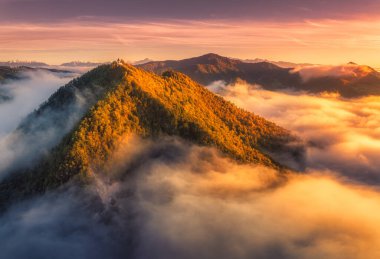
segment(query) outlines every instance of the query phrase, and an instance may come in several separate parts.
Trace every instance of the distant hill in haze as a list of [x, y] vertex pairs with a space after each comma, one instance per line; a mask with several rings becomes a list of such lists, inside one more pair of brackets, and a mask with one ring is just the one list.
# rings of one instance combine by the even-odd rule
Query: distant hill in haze
[[250, 63], [235, 59], [220, 56], [216, 54], [207, 54], [203, 56], [176, 61], [172, 60], [151, 62], [138, 66], [144, 69], [159, 74], [168, 70], [174, 70], [184, 73], [201, 84], [208, 85], [218, 80], [222, 80], [229, 84], [241, 80], [245, 81], [250, 84], [260, 84], [264, 89], [271, 90], [277, 90], [292, 89], [298, 91], [305, 91], [313, 93], [330, 92], [336, 92], [345, 97], [358, 97], [370, 95], [380, 95], [380, 73], [370, 67], [353, 64], [349, 64], [342, 66], [308, 66], [298, 67], [294, 69], [290, 68], [284, 68], [268, 62], [258, 62]]
[[36, 68], [24, 66], [13, 67], [7, 66], [0, 66], [0, 83], [5, 81], [3, 80], [13, 80], [24, 79], [28, 77], [27, 72], [36, 72], [40, 71], [54, 73], [71, 74], [72, 72], [70, 71], [57, 69], [43, 68]]
[[12, 80], [16, 80], [21, 79], [25, 76], [20, 72], [25, 70], [21, 68], [17, 68], [6, 66], [0, 66], [0, 103], [10, 100], [12, 97], [8, 90], [3, 88], [1, 85], [7, 81]]
[[66, 67], [94, 67], [104, 64], [102, 63], [87, 62], [75, 61], [71, 61], [73, 62], [69, 62], [61, 64], [61, 66]]
[[14, 67], [4, 66], [0, 66], [0, 82], [4, 81], [5, 80], [18, 79], [22, 78], [22, 72], [26, 71], [28, 69], [25, 67]]
[[23, 66], [32, 67], [45, 67], [49, 65], [47, 64], [42, 62], [30, 61], [2, 61], [1, 63], [0, 61], [0, 66], [17, 67]]
[[145, 64], [151, 62], [155, 61], [154, 60], [147, 58], [145, 58], [145, 59], [133, 62], [133, 65], [140, 65]]
[[[104, 171], [104, 165], [125, 138], [132, 135], [154, 140], [167, 136], [174, 136], [198, 145], [214, 147], [226, 156], [242, 163], [253, 163], [287, 171], [287, 167], [276, 159], [286, 153], [302, 164], [303, 148], [297, 138], [288, 131], [261, 117], [245, 111], [219, 97], [180, 72], [167, 72], [160, 76], [140, 69], [122, 62], [113, 62], [112, 64], [100, 66], [61, 88], [54, 94], [37, 110], [26, 118], [16, 132], [19, 137], [34, 140], [42, 136], [46, 139], [44, 132], [59, 132], [58, 142], [47, 140], [51, 148], [50, 152], [43, 151], [40, 144], [32, 154], [40, 153], [40, 159], [34, 158], [34, 165], [17, 169], [19, 173], [12, 173], [0, 183], [0, 204], [6, 205], [8, 201], [57, 187], [72, 179], [82, 179], [91, 178], [91, 173]], [[74, 122], [70, 131], [67, 127], [69, 121]]]
[[271, 63], [266, 62], [252, 63], [246, 63], [242, 61], [221, 56], [214, 54], [209, 54], [198, 57], [176, 61], [172, 60], [151, 62], [138, 66], [144, 69], [159, 74], [168, 70], [173, 70], [182, 72], [201, 84], [207, 85], [218, 80], [222, 80], [228, 83], [233, 83], [239, 78], [251, 83], [255, 83], [260, 84], [272, 89], [284, 88], [290, 85], [298, 84], [300, 79], [296, 74], [291, 74], [289, 69], [281, 68]]
[[273, 61], [265, 59], [255, 58], [257, 59], [246, 59], [242, 60], [243, 62], [248, 63], [255, 63], [266, 62], [271, 63], [280, 67], [285, 68], [292, 68], [309, 66], [313, 66], [315, 64], [307, 63], [296, 63], [284, 61]]

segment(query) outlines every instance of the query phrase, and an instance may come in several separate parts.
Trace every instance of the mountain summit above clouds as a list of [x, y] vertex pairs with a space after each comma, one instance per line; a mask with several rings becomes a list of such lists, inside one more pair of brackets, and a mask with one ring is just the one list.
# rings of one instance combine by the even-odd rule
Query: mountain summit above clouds
[[[105, 164], [122, 142], [130, 136], [136, 136], [146, 139], [157, 139], [172, 136], [197, 145], [214, 147], [226, 156], [243, 163], [252, 163], [286, 171], [287, 167], [278, 158], [285, 154], [302, 164], [303, 156], [303, 147], [290, 132], [260, 117], [236, 107], [179, 72], [166, 72], [159, 76], [120, 61], [100, 66], [58, 90], [37, 110], [28, 116], [15, 133], [20, 138], [36, 140], [47, 132], [60, 132], [56, 136], [55, 144], [48, 148], [26, 166], [8, 173], [6, 178], [0, 183], [0, 189], [2, 204], [10, 200], [57, 187], [73, 179], [86, 179], [97, 173], [104, 171]], [[210, 62], [225, 62], [215, 55]], [[71, 130], [59, 131], [68, 126], [72, 122]]]
[[234, 83], [237, 80], [243, 80], [250, 84], [257, 84], [268, 90], [279, 90], [290, 89], [315, 93], [327, 92], [338, 93], [345, 97], [360, 97], [370, 95], [380, 95], [380, 73], [371, 67], [358, 65], [352, 63], [340, 66], [327, 66], [319, 65], [301, 66], [293, 68], [287, 68], [281, 67], [266, 61], [260, 62], [245, 62], [240, 60], [223, 57], [219, 55], [211, 53], [198, 57], [175, 61], [173, 60], [151, 62], [138, 66], [144, 69], [159, 74], [167, 70], [173, 70], [182, 72], [198, 82], [207, 85], [220, 80], [224, 81], [228, 84]]

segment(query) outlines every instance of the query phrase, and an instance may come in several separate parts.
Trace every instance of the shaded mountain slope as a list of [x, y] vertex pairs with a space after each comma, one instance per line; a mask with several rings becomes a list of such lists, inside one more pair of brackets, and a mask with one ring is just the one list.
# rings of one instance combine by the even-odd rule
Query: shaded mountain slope
[[[329, 92], [337, 92], [346, 97], [359, 97], [369, 95], [380, 95], [380, 73], [373, 69], [367, 66], [360, 66], [352, 63], [348, 65], [349, 73], [341, 74], [342, 71], [337, 71], [336, 75], [327, 72], [305, 79], [301, 71], [294, 70], [290, 68], [283, 68], [268, 62], [263, 62], [251, 63], [224, 57], [214, 54], [207, 54], [202, 56], [193, 58], [176, 61], [171, 60], [150, 62], [138, 66], [144, 69], [159, 74], [168, 70], [174, 70], [184, 73], [201, 84], [208, 85], [215, 81], [222, 80], [228, 84], [233, 83], [237, 80], [243, 80], [250, 84], [260, 84], [264, 89], [271, 90], [293, 89], [300, 91], [307, 91], [312, 93]], [[337, 69], [332, 66], [332, 70]]]
[[268, 62], [246, 63], [240, 60], [232, 59], [220, 56], [216, 54], [208, 54], [203, 56], [176, 61], [161, 61], [151, 62], [138, 66], [144, 69], [159, 74], [168, 70], [173, 70], [182, 72], [201, 84], [208, 85], [217, 80], [222, 80], [228, 83], [232, 83], [240, 78], [252, 84], [259, 84], [264, 86], [268, 89], [273, 89], [286, 88], [290, 85], [299, 85], [302, 79], [296, 74], [289, 73], [290, 69], [282, 68]]
[[[176, 136], [197, 144], [215, 147], [226, 155], [241, 162], [260, 164], [282, 170], [286, 168], [272, 158], [271, 154], [280, 153], [288, 153], [296, 159], [301, 159], [303, 152], [302, 146], [293, 144], [299, 141], [286, 130], [258, 116], [238, 108], [199, 85], [183, 74], [172, 72], [168, 72], [161, 76], [141, 70], [129, 65], [114, 62], [110, 65], [105, 65], [79, 78], [76, 82], [103, 78], [98, 87], [102, 90], [100, 94], [96, 94], [97, 101], [66, 137], [47, 155], [40, 162], [37, 166], [19, 173], [13, 173], [0, 184], [0, 192], [3, 205], [8, 200], [32, 193], [38, 193], [58, 186], [77, 176], [81, 179], [87, 179], [91, 174], [100, 172], [104, 170], [104, 166], [120, 142], [128, 136], [135, 135], [145, 138], [158, 138], [169, 135]], [[62, 88], [55, 94], [37, 111], [30, 116], [39, 116], [44, 110], [62, 106], [61, 102], [72, 97], [66, 98], [64, 92], [69, 88], [76, 88], [80, 89], [83, 84], [78, 84], [74, 82]], [[21, 126], [20, 130], [27, 130], [33, 127], [33, 119]], [[99, 76], [98, 72], [105, 73]]]
[[[16, 130], [12, 133], [11, 137], [13, 140], [10, 147], [13, 153], [17, 154], [16, 158], [12, 161], [8, 161], [6, 172], [0, 171], [1, 175], [7, 172], [20, 169], [23, 167], [29, 167], [37, 162], [35, 161], [42, 155], [49, 152], [50, 148], [58, 144], [62, 137], [68, 133], [78, 122], [81, 118], [99, 99], [103, 98], [104, 94], [121, 82], [124, 73], [121, 69], [113, 68], [109, 66], [101, 66], [83, 75], [78, 79], [74, 79], [65, 86], [59, 89], [44, 103], [39, 108], [24, 119]], [[3, 164], [0, 168], [4, 168]]]

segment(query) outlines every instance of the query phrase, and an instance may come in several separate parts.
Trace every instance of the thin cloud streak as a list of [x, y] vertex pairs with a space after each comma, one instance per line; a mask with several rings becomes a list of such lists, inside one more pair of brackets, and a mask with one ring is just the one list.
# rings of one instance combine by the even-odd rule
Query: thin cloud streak
[[146, 57], [157, 59], [170, 58], [174, 59], [203, 54], [207, 52], [216, 52], [224, 55], [242, 58], [264, 57], [277, 60], [281, 59], [298, 62], [307, 61], [322, 64], [347, 62], [351, 60], [375, 66], [379, 66], [376, 56], [380, 48], [380, 39], [378, 32], [380, 20], [348, 20], [344, 21], [332, 20], [309, 20], [302, 22], [259, 22], [247, 21], [233, 22], [225, 20], [198, 21], [194, 20], [163, 20], [165, 21], [147, 22], [113, 23], [109, 22], [66, 22], [51, 24], [46, 23], [32, 24], [25, 23], [15, 24], [0, 23], [0, 47], [3, 51], [0, 55], [0, 59], [37, 59], [52, 63], [57, 63], [74, 59], [84, 59], [96, 61], [107, 61], [120, 57], [131, 59], [140, 59]]
[[303, 0], [288, 0], [284, 1], [274, 0], [210, 0], [206, 1], [200, 0], [143, 0], [139, 1], [133, 0], [62, 0], [58, 1], [36, 0], [0, 0], [0, 21], [24, 21], [28, 22], [45, 21], [50, 23], [70, 19], [83, 19], [91, 17], [97, 19], [101, 17], [126, 21], [133, 19], [232, 19], [242, 18], [259, 20], [296, 21], [304, 19], [339, 19], [373, 15], [377, 15], [379, 4], [377, 0], [335, 0], [325, 1]]

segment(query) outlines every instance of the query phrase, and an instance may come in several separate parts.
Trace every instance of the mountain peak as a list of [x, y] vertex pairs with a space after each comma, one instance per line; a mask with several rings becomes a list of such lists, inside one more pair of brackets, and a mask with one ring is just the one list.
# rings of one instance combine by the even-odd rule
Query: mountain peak
[[337, 92], [345, 97], [359, 97], [371, 95], [380, 95], [380, 73], [368, 66], [358, 65], [352, 62], [346, 65], [338, 66], [321, 66], [323, 65], [310, 66], [310, 64], [299, 64], [296, 68], [292, 68], [295, 64], [280, 62], [275, 63], [262, 60], [245, 61], [224, 57], [213, 53], [209, 53], [202, 56], [176, 61], [157, 61], [138, 66], [146, 70], [159, 74], [167, 70], [174, 70], [179, 71], [187, 75], [194, 80], [205, 85], [209, 85], [217, 81], [223, 81], [227, 84], [233, 83], [239, 78], [252, 85], [259, 85], [268, 90], [275, 90], [292, 89], [316, 93], [325, 92]]
[[225, 57], [224, 57], [215, 53], [209, 53], [199, 56], [199, 58], [203, 58], [214, 59], [223, 58], [227, 58]]
[[238, 60], [232, 59], [213, 53], [210, 53], [206, 54], [195, 58], [193, 58], [198, 60], [201, 62], [211, 62], [215, 63], [216, 62], [225, 63], [238, 62]]
[[144, 69], [159, 74], [161, 74], [167, 70], [177, 70], [189, 76], [194, 80], [204, 85], [208, 85], [218, 80], [222, 80], [228, 83], [232, 83], [238, 78], [244, 78], [248, 83], [261, 84], [281, 85], [284, 77], [288, 74], [290, 79], [286, 79], [287, 82], [292, 83], [296, 83], [297, 79], [295, 75], [290, 75], [289, 74], [289, 69], [284, 69], [268, 62], [252, 63], [246, 63], [240, 60], [221, 56], [214, 53], [209, 53], [204, 55], [192, 58], [176, 61], [161, 61], [152, 62], [138, 66]]
[[[286, 130], [258, 116], [240, 109], [204, 88], [182, 73], [170, 71], [161, 76], [148, 72], [119, 60], [107, 65], [103, 65], [89, 72], [58, 91], [38, 110], [30, 118], [20, 129], [41, 129], [34, 124], [45, 111], [64, 111], [74, 101], [67, 96], [80, 93], [87, 94], [91, 91], [99, 91], [89, 97], [81, 97], [82, 104], [84, 98], [88, 98], [86, 109], [71, 131], [62, 140], [47, 157], [43, 158], [33, 169], [29, 169], [25, 172], [11, 175], [18, 175], [17, 179], [9, 178], [0, 185], [0, 191], [4, 197], [25, 195], [26, 190], [34, 192], [48, 189], [62, 184], [77, 176], [90, 176], [92, 172], [101, 172], [107, 160], [122, 141], [121, 140], [133, 135], [145, 138], [158, 138], [166, 136], [174, 136], [199, 145], [214, 147], [227, 156], [241, 162], [259, 164], [279, 169], [287, 169], [274, 159], [276, 152], [288, 152], [292, 154], [302, 154], [302, 147], [288, 144], [298, 140]], [[61, 123], [66, 120], [58, 116], [53, 121]]]

